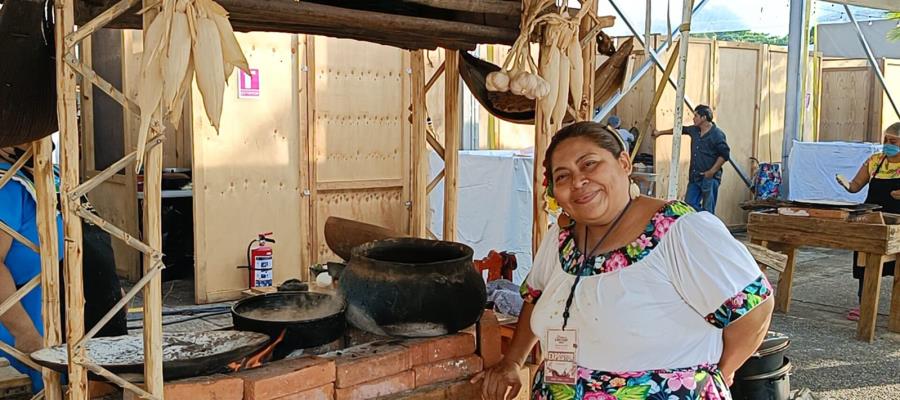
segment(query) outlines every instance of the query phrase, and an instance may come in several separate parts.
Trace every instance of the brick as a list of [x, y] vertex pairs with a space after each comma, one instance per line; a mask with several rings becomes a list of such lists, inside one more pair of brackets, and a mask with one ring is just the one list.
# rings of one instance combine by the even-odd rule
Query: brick
[[211, 400], [241, 400], [243, 397], [243, 382], [240, 378], [219, 374], [206, 376], [168, 382], [164, 384], [164, 397], [170, 399]]
[[439, 361], [414, 367], [416, 388], [429, 385], [436, 383], [454, 380], [473, 375], [481, 371], [483, 366], [482, 359], [476, 355], [470, 355], [459, 358]]
[[388, 397], [384, 397], [378, 400], [477, 400], [482, 400], [482, 388], [481, 384], [470, 384], [468, 378], [452, 382], [445, 382], [426, 386], [398, 395]]
[[276, 400], [334, 400], [334, 384], [328, 384], [322, 386], [300, 392], [286, 396], [280, 397]]
[[239, 372], [233, 375], [244, 380], [244, 400], [271, 400], [322, 386], [334, 382], [335, 378], [335, 361], [316, 357], [302, 357], [296, 359], [276, 361], [257, 368]]
[[334, 360], [336, 364], [336, 375], [335, 388], [347, 388], [362, 383], [398, 374], [411, 368], [409, 351], [406, 347], [399, 345], [400, 341], [381, 341], [361, 345], [325, 354], [320, 357]]
[[475, 341], [471, 335], [460, 333], [457, 334], [449, 335], [432, 338], [411, 340], [404, 343], [407, 348], [409, 348], [411, 365], [414, 366], [431, 363], [443, 360], [457, 358], [475, 353]]
[[411, 369], [398, 374], [354, 386], [347, 388], [339, 388], [335, 390], [335, 400], [357, 400], [374, 399], [379, 397], [388, 396], [408, 391], [413, 389], [415, 385], [415, 374]]
[[500, 327], [497, 317], [492, 310], [485, 310], [477, 326], [478, 335], [477, 335], [479, 355], [483, 358], [484, 368], [489, 368], [499, 363], [502, 358], [502, 341]]

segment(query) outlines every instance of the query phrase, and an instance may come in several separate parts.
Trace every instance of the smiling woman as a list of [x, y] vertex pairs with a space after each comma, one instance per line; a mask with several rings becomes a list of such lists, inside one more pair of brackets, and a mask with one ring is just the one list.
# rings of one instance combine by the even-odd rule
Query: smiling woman
[[772, 308], [770, 285], [745, 247], [733, 238], [718, 218], [706, 212], [697, 212], [682, 202], [667, 202], [642, 196], [630, 190], [631, 163], [619, 136], [600, 124], [581, 121], [557, 132], [547, 150], [545, 168], [549, 191], [565, 212], [540, 246], [533, 267], [521, 290], [526, 302], [511, 346], [501, 363], [475, 378], [485, 380], [483, 388], [486, 399], [503, 399], [509, 389], [515, 394], [523, 384], [516, 375], [530, 349], [539, 341], [547, 359], [533, 381], [532, 400], [572, 399], [577, 400], [623, 398], [646, 399], [730, 399], [728, 388], [735, 371], [759, 345], [767, 329]]

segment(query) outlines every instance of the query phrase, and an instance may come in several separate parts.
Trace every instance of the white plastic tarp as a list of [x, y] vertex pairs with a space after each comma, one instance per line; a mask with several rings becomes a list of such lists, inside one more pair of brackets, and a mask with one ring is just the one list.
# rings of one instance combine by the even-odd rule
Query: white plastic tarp
[[[533, 156], [522, 155], [515, 151], [459, 151], [457, 241], [473, 248], [475, 258], [480, 259], [486, 256], [490, 250], [515, 252], [518, 268], [514, 272], [514, 282], [520, 284], [530, 270], [532, 263], [531, 243], [532, 215], [532, 188]], [[443, 181], [430, 194], [430, 228], [440, 239], [443, 231]], [[431, 151], [429, 180], [433, 179], [443, 168], [443, 161]]]
[[838, 142], [804, 142], [794, 141], [789, 160], [788, 172], [790, 185], [789, 200], [796, 201], [823, 202], [848, 202], [861, 205], [865, 200], [868, 187], [855, 194], [851, 194], [838, 184], [835, 178], [835, 174], [842, 174], [848, 181], [852, 179], [868, 157], [881, 150], [881, 144]]

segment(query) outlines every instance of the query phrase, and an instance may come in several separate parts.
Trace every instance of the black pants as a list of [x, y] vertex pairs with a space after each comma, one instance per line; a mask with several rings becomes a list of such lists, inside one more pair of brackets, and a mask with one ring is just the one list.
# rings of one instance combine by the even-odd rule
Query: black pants
[[[853, 265], [853, 277], [858, 280], [858, 290], [857, 294], [860, 299], [862, 294], [865, 271], [865, 267], [861, 267], [856, 265], [856, 261], [858, 256], [858, 252], [854, 252], [852, 261]], [[882, 270], [882, 276], [894, 276], [895, 272], [895, 266], [896, 262], [892, 260], [884, 263]]]

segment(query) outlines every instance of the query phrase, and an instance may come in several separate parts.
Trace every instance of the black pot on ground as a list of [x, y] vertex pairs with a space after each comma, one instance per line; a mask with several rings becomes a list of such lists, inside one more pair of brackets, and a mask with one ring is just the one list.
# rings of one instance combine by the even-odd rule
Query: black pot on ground
[[751, 356], [735, 373], [735, 377], [746, 377], [769, 373], [778, 370], [783, 367], [786, 352], [790, 345], [790, 339], [785, 335], [780, 333], [769, 331], [756, 351]]
[[344, 317], [345, 305], [342, 299], [336, 296], [323, 293], [290, 291], [258, 295], [238, 301], [232, 308], [233, 325], [236, 330], [264, 333], [275, 339], [285, 330], [283, 341], [274, 349], [273, 359], [282, 359], [296, 349], [316, 347], [339, 339], [345, 331], [346, 321]]
[[731, 388], [730, 388], [733, 400], [790, 400], [790, 381], [789, 377], [792, 366], [789, 360], [785, 356], [783, 365], [779, 368], [773, 371], [762, 374], [742, 377], [736, 377]]
[[370, 242], [354, 248], [351, 259], [338, 282], [347, 302], [347, 320], [359, 329], [380, 335], [407, 337], [419, 337], [436, 336], [456, 332], [473, 324], [481, 317], [486, 301], [486, 289], [482, 278], [475, 270], [473, 264], [473, 250], [467, 246], [459, 243], [411, 238], [396, 238]]

